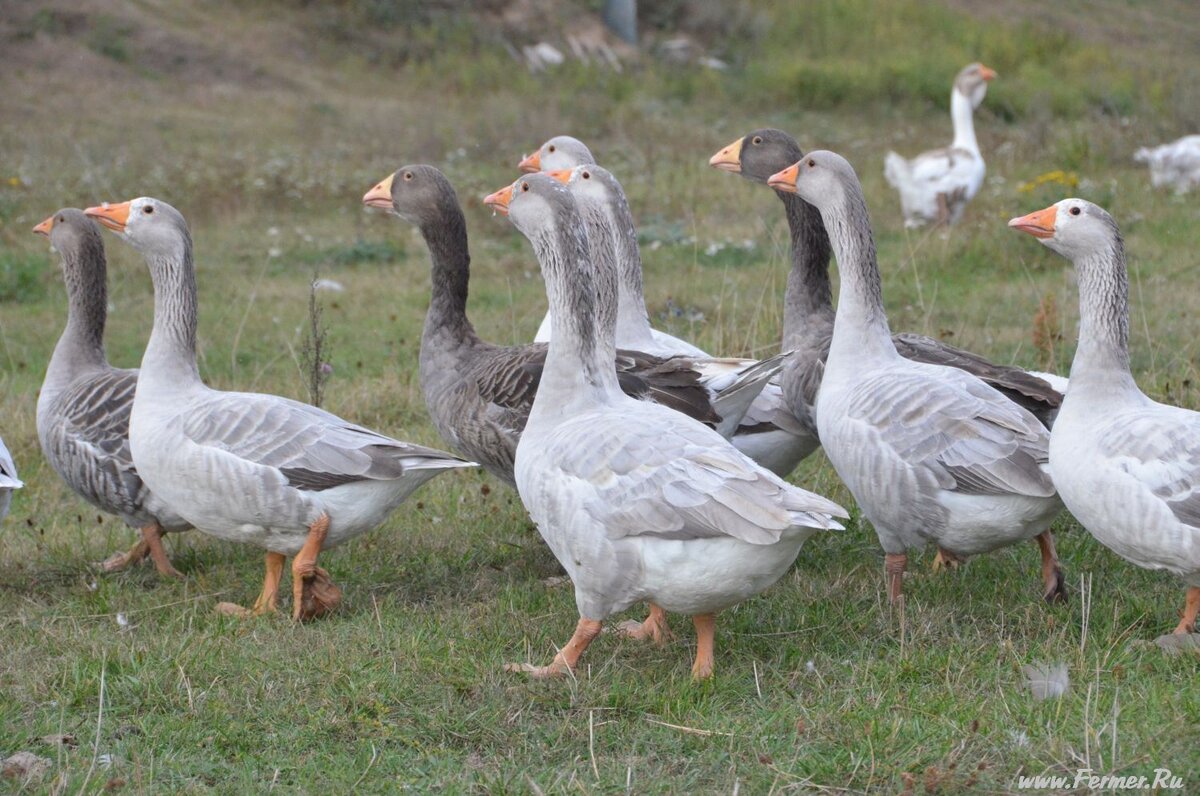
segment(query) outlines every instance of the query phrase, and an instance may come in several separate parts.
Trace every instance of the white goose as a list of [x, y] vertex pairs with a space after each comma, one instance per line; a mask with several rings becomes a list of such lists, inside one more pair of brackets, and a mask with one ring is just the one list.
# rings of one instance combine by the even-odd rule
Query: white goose
[[391, 439], [312, 406], [273, 395], [227, 392], [210, 389], [200, 380], [196, 360], [197, 295], [190, 234], [186, 222], [176, 209], [159, 200], [143, 197], [127, 202], [90, 208], [85, 211], [144, 254], [156, 291], [154, 324], [140, 370], [130, 424], [130, 443], [135, 465], [148, 486], [198, 529], [224, 539], [261, 546], [267, 550], [263, 590], [251, 611], [226, 603], [219, 606], [224, 612], [237, 614], [275, 612], [285, 555], [293, 555], [293, 619], [315, 618], [329, 612], [340, 602], [340, 590], [316, 563], [318, 553], [376, 527], [417, 487], [447, 469], [474, 466], [447, 453]]
[[1091, 202], [1072, 198], [1009, 222], [1009, 226], [1030, 234], [1076, 265], [1080, 297], [1080, 326], [1078, 346], [1070, 373], [1070, 385], [1050, 438], [1050, 464], [1056, 486], [1067, 508], [1096, 539], [1120, 556], [1142, 568], [1166, 570], [1180, 576], [1189, 587], [1183, 616], [1174, 633], [1193, 633], [1200, 610], [1200, 413], [1153, 401], [1139, 389], [1131, 373], [1128, 348], [1128, 283], [1124, 245], [1117, 225], [1107, 212]]
[[1165, 185], [1171, 186], [1176, 194], [1183, 194], [1200, 185], [1200, 135], [1188, 135], [1173, 142], [1154, 147], [1144, 147], [1137, 150], [1134, 155], [1134, 161], [1148, 165], [1150, 170], [1152, 185], [1158, 187]]
[[[669, 611], [693, 615], [698, 637], [693, 677], [710, 677], [716, 612], [765, 590], [790, 567], [805, 540], [818, 530], [841, 528], [834, 518], [848, 516], [837, 504], [784, 482], [737, 451], [715, 431], [659, 406], [629, 399], [620, 390], [611, 367], [614, 339], [597, 334], [594, 284], [587, 237], [572, 193], [552, 177], [535, 173], [486, 198], [489, 205], [507, 211], [512, 222], [532, 242], [544, 274], [555, 327], [541, 383], [517, 452], [515, 474], [519, 493], [540, 532], [573, 580], [580, 619], [573, 637], [548, 666], [522, 665], [514, 668], [538, 676], [558, 675], [573, 669], [605, 618], [643, 600]], [[662, 623], [661, 612], [646, 621], [652, 627]]]
[[881, 283], [867, 208], [856, 173], [845, 159], [831, 152], [811, 152], [797, 164], [769, 178], [771, 187], [793, 191], [820, 211], [836, 256], [841, 280], [833, 334], [816, 405], [816, 421], [825, 452], [876, 531], [885, 553], [890, 598], [900, 598], [908, 548], [936, 542], [940, 561], [950, 565], [964, 557], [1036, 537], [1042, 552], [1045, 599], [1056, 600], [1065, 596], [1063, 577], [1048, 528], [1062, 507], [1047, 469], [1049, 431], [1030, 413], [978, 378], [956, 368], [913, 361], [900, 356], [892, 339], [882, 300]]
[[949, 147], [927, 151], [908, 161], [893, 151], [887, 154], [884, 173], [887, 180], [899, 193], [906, 226], [915, 227], [930, 222], [953, 224], [960, 220], [967, 204], [979, 191], [985, 175], [985, 166], [976, 138], [973, 121], [973, 112], [982, 102], [986, 94], [988, 82], [996, 77], [995, 71], [977, 62], [963, 68], [955, 79], [951, 94], [951, 115], [955, 137]]
[[8, 515], [11, 503], [13, 491], [24, 486], [23, 482], [19, 480], [17, 470], [12, 457], [2, 439], [0, 439], [0, 522]]
[[142, 540], [127, 552], [115, 554], [99, 565], [105, 571], [116, 571], [150, 556], [160, 575], [182, 577], [169, 560], [161, 540], [163, 533], [187, 530], [191, 526], [143, 483], [133, 463], [128, 437], [130, 416], [139, 371], [114, 368], [107, 362], [103, 341], [107, 316], [106, 257], [102, 235], [97, 225], [79, 209], [64, 208], [35, 226], [33, 232], [47, 236], [60, 255], [64, 281], [68, 295], [68, 320], [50, 360], [37, 402], [37, 430], [43, 452], [51, 466], [73, 491], [96, 507], [113, 514], [141, 532]]

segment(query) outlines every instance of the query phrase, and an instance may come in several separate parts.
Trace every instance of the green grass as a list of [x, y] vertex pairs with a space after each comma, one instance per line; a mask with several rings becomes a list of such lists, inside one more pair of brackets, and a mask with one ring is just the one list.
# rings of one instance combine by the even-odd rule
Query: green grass
[[[0, 75], [7, 113], [0, 143], [0, 428], [26, 479], [0, 538], [0, 755], [27, 748], [53, 760], [50, 774], [24, 791], [222, 792], [565, 792], [1008, 792], [1018, 773], [1147, 773], [1160, 764], [1197, 783], [1198, 657], [1168, 657], [1146, 641], [1173, 628], [1184, 595], [1178, 581], [1122, 563], [1066, 517], [1056, 526], [1073, 598], [1064, 608], [1041, 604], [1034, 545], [979, 558], [955, 574], [932, 575], [929, 554], [914, 556], [903, 614], [886, 606], [877, 540], [863, 523], [812, 541], [791, 572], [767, 593], [721, 615], [715, 680], [697, 687], [688, 678], [694, 635], [686, 619], [672, 618], [676, 639], [661, 650], [602, 635], [574, 680], [535, 684], [501, 670], [506, 661], [546, 662], [575, 625], [574, 597], [513, 493], [481, 473], [446, 475], [425, 488], [380, 529], [321, 557], [346, 594], [343, 609], [330, 619], [299, 627], [282, 618], [239, 623], [215, 614], [216, 601], [252, 601], [261, 578], [261, 553], [191, 533], [168, 542], [185, 581], [163, 582], [149, 568], [101, 578], [90, 563], [133, 542], [132, 532], [77, 500], [44, 464], [33, 427], [36, 393], [65, 312], [56, 257], [28, 229], [58, 207], [153, 194], [176, 204], [190, 219], [199, 263], [201, 372], [213, 386], [307, 396], [299, 355], [313, 269], [347, 287], [322, 297], [334, 368], [326, 408], [411, 441], [440, 446], [418, 388], [415, 359], [429, 286], [426, 248], [407, 224], [360, 210], [359, 196], [401, 163], [432, 162], [447, 171], [466, 207], [473, 248], [472, 317], [486, 340], [529, 340], [546, 304], [529, 244], [478, 200], [510, 179], [518, 156], [555, 132], [578, 133], [626, 184], [642, 233], [650, 308], [657, 324], [721, 353], [771, 352], [778, 343], [788, 236], [778, 203], [766, 189], [707, 168], [708, 155], [752, 127], [770, 124], [793, 131], [804, 146], [838, 149], [859, 168], [873, 217], [893, 327], [939, 335], [997, 360], [1066, 370], [1074, 344], [1077, 298], [1068, 265], [1003, 222], [1073, 193], [1105, 203], [1121, 224], [1131, 256], [1134, 370], [1152, 396], [1200, 408], [1194, 264], [1200, 233], [1195, 202], [1155, 192], [1129, 155], [1137, 146], [1191, 130], [1186, 85], [1200, 85], [1188, 45], [1194, 9], [1165, 1], [1177, 24], [1154, 42], [1129, 34], [1128, 59], [1107, 56], [1105, 38], [1164, 28], [1113, 0], [1110, 26], [1072, 28], [1039, 19], [1042, 4], [1014, 3], [1029, 21], [970, 16], [924, 4], [806, 3], [807, 15], [754, 3], [722, 53], [735, 65], [728, 74], [637, 67], [617, 76], [574, 65], [534, 78], [489, 45], [469, 55], [438, 43], [472, 41], [458, 26], [394, 42], [401, 54], [381, 60], [314, 33], [327, 9], [294, 19], [258, 7], [163, 5], [136, 22], [110, 17], [129, 62], [95, 51], [94, 26], [46, 15], [14, 25], [14, 69]], [[906, 232], [880, 171], [887, 148], [909, 154], [950, 137], [944, 95], [954, 70], [977, 57], [1002, 71], [978, 120], [990, 181], [950, 235]], [[110, 264], [109, 359], [122, 366], [139, 362], [153, 301], [141, 258], [106, 232]], [[140, 62], [148, 29], [191, 45], [224, 41], [225, 68], [256, 76], [250, 87], [212, 90], [203, 58], [162, 78]], [[1035, 702], [1022, 684], [1022, 664], [1065, 662], [1072, 688], [1060, 701]], [[819, 454], [793, 474], [796, 482], [849, 504], [850, 498]], [[1055, 300], [1061, 339], [1042, 352], [1032, 346], [1033, 317], [1047, 295]], [[1058, 169], [1074, 172], [1080, 183], [1021, 186]], [[704, 318], [663, 316], [669, 301]], [[76, 745], [55, 748], [42, 738], [69, 733]]]

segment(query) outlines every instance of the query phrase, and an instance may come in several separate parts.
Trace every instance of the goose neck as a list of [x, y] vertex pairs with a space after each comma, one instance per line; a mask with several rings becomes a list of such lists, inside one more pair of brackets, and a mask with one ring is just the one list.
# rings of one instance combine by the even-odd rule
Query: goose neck
[[425, 334], [449, 334], [452, 338], [462, 341], [475, 339], [475, 333], [466, 313], [470, 273], [470, 254], [465, 219], [460, 208], [455, 205], [444, 209], [442, 214], [434, 221], [421, 224], [419, 228], [431, 254], [431, 298], [425, 325]]
[[782, 341], [784, 351], [803, 347], [812, 338], [825, 335], [832, 326], [834, 315], [829, 268], [831, 249], [830, 239], [819, 211], [813, 206], [794, 194], [776, 192], [784, 205], [791, 238], [791, 266], [787, 276]]
[[821, 212], [838, 264], [840, 281], [839, 296], [829, 362], [834, 360], [836, 352], [840, 352], [840, 358], [861, 358], [865, 356], [896, 356], [883, 305], [881, 280], [868, 212], [860, 190], [848, 185], [843, 202]]
[[623, 193], [618, 195], [608, 214], [611, 235], [616, 253], [619, 278], [618, 295], [617, 336], [622, 344], [636, 340], [652, 341], [651, 327], [645, 302], [643, 266], [634, 220], [626, 198]]
[[1109, 249], [1076, 261], [1080, 295], [1080, 323], [1079, 342], [1071, 370], [1072, 391], [1096, 386], [1108, 390], [1133, 385], [1129, 358], [1128, 281], [1123, 243], [1118, 235]]
[[978, 153], [979, 149], [975, 133], [973, 121], [973, 110], [970, 100], [956, 88], [951, 91], [951, 112], [954, 134], [952, 147]]
[[196, 280], [190, 239], [186, 239], [179, 253], [146, 255], [154, 285], [155, 309], [154, 323], [144, 356], [139, 385], [145, 382], [172, 387], [180, 387], [200, 382], [196, 358], [196, 338], [198, 315]]
[[105, 366], [107, 362], [103, 342], [107, 314], [106, 263], [102, 245], [98, 244], [98, 251], [72, 251], [63, 253], [63, 274], [68, 297], [68, 316], [64, 330], [57, 343], [47, 369], [43, 393], [52, 392], [66, 386], [83, 371]]

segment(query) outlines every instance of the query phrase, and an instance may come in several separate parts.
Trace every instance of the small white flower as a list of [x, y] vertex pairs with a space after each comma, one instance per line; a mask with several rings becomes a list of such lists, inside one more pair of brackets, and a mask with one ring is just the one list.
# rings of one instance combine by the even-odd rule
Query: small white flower
[[268, 256], [271, 258], [279, 258], [282, 254], [282, 250], [277, 247], [271, 247], [268, 251]]

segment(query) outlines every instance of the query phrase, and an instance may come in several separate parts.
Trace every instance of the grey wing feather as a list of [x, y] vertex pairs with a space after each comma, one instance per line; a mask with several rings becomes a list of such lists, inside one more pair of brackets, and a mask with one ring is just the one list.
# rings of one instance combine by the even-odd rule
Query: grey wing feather
[[1100, 440], [1101, 450], [1150, 489], [1158, 498], [1162, 499], [1181, 523], [1200, 529], [1200, 414], [1179, 408], [1155, 405], [1152, 410], [1127, 413], [1118, 417], [1107, 427]]
[[972, 377], [952, 370], [935, 374], [889, 370], [862, 383], [852, 397], [848, 415], [875, 430], [879, 441], [891, 448], [902, 461], [925, 472], [942, 489], [969, 494], [1013, 494], [1050, 497], [1056, 492], [1044, 465], [1048, 462], [1048, 432], [1035, 418]]
[[20, 488], [24, 485], [19, 479], [17, 470], [11, 454], [5, 445], [2, 439], [0, 439], [0, 488], [7, 489], [15, 489]]

